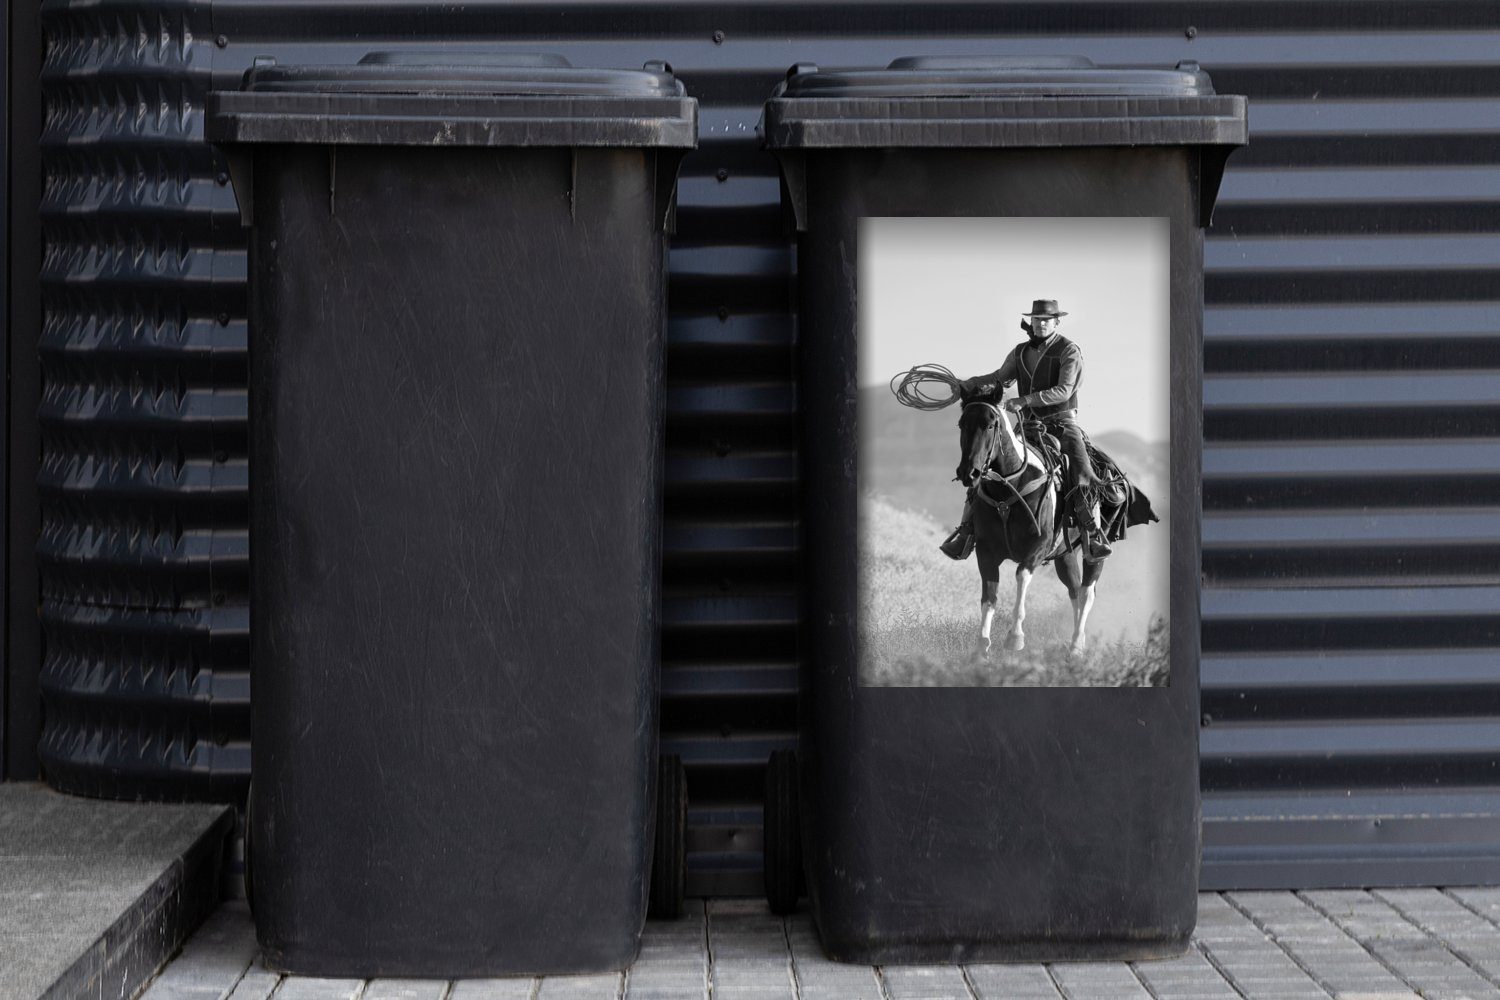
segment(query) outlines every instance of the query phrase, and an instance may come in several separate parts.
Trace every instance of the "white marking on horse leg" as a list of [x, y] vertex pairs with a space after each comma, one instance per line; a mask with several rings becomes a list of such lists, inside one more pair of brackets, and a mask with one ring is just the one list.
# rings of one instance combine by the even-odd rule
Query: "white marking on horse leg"
[[1095, 584], [1090, 584], [1080, 589], [1075, 605], [1075, 628], [1073, 640], [1070, 652], [1074, 654], [1080, 654], [1084, 652], [1086, 647], [1086, 622], [1095, 597]]
[[1070, 598], [1073, 615], [1073, 632], [1069, 648], [1069, 656], [1075, 656], [1081, 654], [1084, 650], [1084, 637], [1081, 625], [1081, 611], [1083, 602], [1085, 598], [1084, 589], [1080, 587]]
[[1011, 628], [1007, 637], [1006, 648], [1010, 651], [1022, 651], [1025, 647], [1025, 638], [1023, 624], [1026, 612], [1025, 607], [1026, 596], [1033, 575], [1032, 571], [1024, 568], [1018, 568], [1016, 575], [1016, 597]]
[[995, 613], [995, 605], [990, 602], [981, 602], [981, 625], [979, 643], [980, 651], [987, 655], [991, 648], [991, 638], [992, 624]]

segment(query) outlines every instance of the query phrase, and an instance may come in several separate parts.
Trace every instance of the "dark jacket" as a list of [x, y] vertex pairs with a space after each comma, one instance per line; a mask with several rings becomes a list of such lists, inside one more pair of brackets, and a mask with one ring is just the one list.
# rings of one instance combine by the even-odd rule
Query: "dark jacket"
[[1077, 408], [1077, 393], [1083, 377], [1082, 353], [1076, 343], [1054, 332], [1031, 372], [1026, 369], [1021, 359], [1026, 342], [1016, 345], [1000, 368], [991, 374], [972, 381], [994, 381], [1002, 386], [1016, 381], [1020, 400], [1026, 404], [1034, 415], [1041, 417]]

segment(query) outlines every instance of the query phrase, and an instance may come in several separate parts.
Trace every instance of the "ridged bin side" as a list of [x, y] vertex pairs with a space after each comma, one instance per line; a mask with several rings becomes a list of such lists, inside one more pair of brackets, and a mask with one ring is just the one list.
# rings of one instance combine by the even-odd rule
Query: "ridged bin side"
[[203, 137], [203, 107], [214, 40], [208, 33], [208, 3], [43, 2], [43, 299], [40, 493], [43, 525], [38, 542], [45, 644], [42, 678], [45, 717], [40, 751], [47, 782], [64, 791], [113, 798], [229, 800], [242, 794], [249, 775], [248, 573], [244, 281], [245, 264], [228, 180]]

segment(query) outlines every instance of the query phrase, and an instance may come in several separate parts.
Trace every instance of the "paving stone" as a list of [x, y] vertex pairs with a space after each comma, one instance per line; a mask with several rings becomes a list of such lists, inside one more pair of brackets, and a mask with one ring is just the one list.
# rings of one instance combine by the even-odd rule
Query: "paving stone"
[[258, 954], [254, 926], [247, 908], [243, 903], [226, 903], [208, 917], [176, 956], [142, 994], [141, 1000], [224, 1000], [236, 987]]
[[1447, 947], [1492, 983], [1500, 983], [1500, 927], [1472, 909], [1449, 892], [1435, 888], [1373, 889], [1372, 894], [1394, 908], [1406, 918], [1429, 934], [1444, 941]]
[[1361, 995], [1408, 997], [1414, 992], [1361, 945], [1306, 901], [1289, 892], [1258, 891], [1226, 893], [1232, 903], [1243, 910], [1327, 990], [1337, 998]]
[[538, 979], [523, 977], [455, 980], [452, 985], [448, 1000], [531, 1000], [538, 989]]
[[1045, 966], [1038, 964], [977, 964], [967, 966], [965, 971], [972, 990], [978, 1000], [1060, 1000], [1061, 996]]
[[1324, 890], [1303, 892], [1302, 897], [1332, 920], [1337, 926], [1392, 969], [1415, 991], [1431, 1000], [1447, 997], [1461, 997], [1465, 1000], [1500, 1000], [1500, 988], [1482, 976], [1443, 943], [1384, 900], [1365, 890]]
[[541, 979], [539, 988], [536, 993], [536, 1000], [618, 1000], [623, 991], [624, 974], [616, 973], [603, 975], [549, 976]]
[[1048, 964], [1048, 968], [1062, 995], [1069, 1000], [1151, 1000], [1150, 994], [1138, 979], [1128, 964], [1121, 962], [1060, 962]]
[[1460, 902], [1498, 927], [1500, 927], [1500, 887], [1449, 887], [1441, 891]]
[[267, 1000], [280, 982], [281, 974], [265, 969], [257, 961], [246, 972], [229, 996], [227, 1000]]
[[1219, 895], [1200, 894], [1195, 944], [1243, 995], [1261, 1000], [1327, 1000], [1331, 996], [1252, 920]]
[[879, 971], [889, 1000], [972, 1000], [973, 996], [964, 977], [963, 970], [955, 966], [885, 966]]
[[869, 967], [831, 962], [824, 954], [809, 915], [800, 914], [787, 918], [785, 927], [792, 957], [795, 979], [801, 1000], [881, 1000], [884, 994], [874, 969]]
[[710, 975], [714, 1000], [738, 1000], [742, 998], [796, 1000], [791, 956], [782, 919], [772, 915], [763, 900], [710, 900], [706, 907], [708, 951], [711, 959]]
[[689, 900], [682, 918], [670, 921], [649, 921], [643, 933], [640, 956], [626, 975], [626, 1000], [702, 1000], [708, 993], [708, 962], [705, 913], [702, 901]]
[[368, 981], [359, 1000], [443, 1000], [448, 991], [450, 981], [427, 979], [377, 979]]
[[339, 979], [288, 975], [283, 978], [278, 988], [273, 995], [275, 1000], [355, 1000], [363, 989], [364, 981], [355, 979]]
[[1134, 963], [1133, 967], [1136, 975], [1157, 1000], [1239, 1000], [1240, 994], [1200, 951], [1194, 949], [1179, 957], [1165, 960]]
[[[642, 938], [641, 959], [624, 975], [476, 980], [442, 981], [328, 980], [280, 976], [260, 965], [244, 904], [222, 906], [140, 1000], [619, 1000], [708, 1000], [723, 1000], [777, 998], [811, 1000], [1239, 1000], [1500, 1000], [1500, 988], [1485, 971], [1500, 967], [1500, 890], [1399, 889], [1201, 894], [1193, 951], [1175, 958], [1139, 963], [1105, 962], [870, 967], [828, 962], [807, 914], [775, 918], [759, 900], [692, 902], [680, 921], [649, 921]], [[10, 960], [0, 955], [0, 978]]]

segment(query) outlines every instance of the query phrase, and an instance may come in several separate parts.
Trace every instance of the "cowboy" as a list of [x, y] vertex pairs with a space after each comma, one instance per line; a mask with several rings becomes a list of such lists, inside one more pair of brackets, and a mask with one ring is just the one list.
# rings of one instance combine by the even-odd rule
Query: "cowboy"
[[[964, 392], [973, 392], [989, 382], [1003, 387], [1017, 381], [1018, 395], [1000, 404], [1008, 411], [1028, 411], [1059, 439], [1070, 459], [1066, 495], [1084, 539], [1085, 559], [1100, 560], [1112, 552], [1096, 520], [1089, 490], [1094, 480], [1082, 430], [1076, 421], [1078, 391], [1083, 377], [1082, 351], [1075, 343], [1055, 332], [1061, 317], [1069, 314], [1058, 309], [1056, 300], [1034, 300], [1030, 313], [1023, 313], [1022, 327], [1028, 332], [1028, 340], [1012, 349], [999, 370], [962, 381]], [[972, 531], [972, 500], [966, 501], [959, 526], [942, 546], [944, 553], [955, 559], [965, 559], [971, 546], [967, 544]]]

